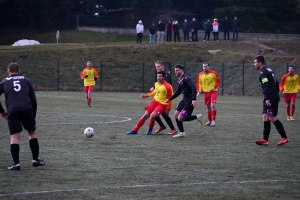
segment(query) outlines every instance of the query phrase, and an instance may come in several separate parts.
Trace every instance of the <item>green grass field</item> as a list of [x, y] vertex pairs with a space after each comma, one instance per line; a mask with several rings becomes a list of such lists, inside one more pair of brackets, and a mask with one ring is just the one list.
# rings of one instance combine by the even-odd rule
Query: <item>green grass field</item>
[[[149, 103], [150, 99], [143, 100], [139, 98], [141, 93], [121, 93], [93, 92], [92, 108], [87, 107], [84, 92], [50, 92], [36, 91], [38, 101], [37, 130], [40, 146], [40, 157], [46, 160], [46, 166], [35, 168], [31, 166], [31, 154], [26, 134], [23, 130], [21, 134], [20, 153], [21, 171], [9, 171], [5, 168], [12, 163], [10, 152], [9, 137], [6, 121], [0, 119], [0, 199], [182, 199], [300, 199], [300, 193], [300, 150], [299, 146], [300, 136], [299, 132], [300, 106], [299, 99], [296, 103], [295, 121], [286, 121], [285, 104], [281, 102], [278, 117], [282, 122], [290, 139], [290, 143], [280, 147], [276, 145], [280, 138], [273, 124], [268, 146], [257, 146], [254, 141], [262, 138], [262, 132], [263, 126], [261, 112], [262, 97], [219, 96], [217, 104], [217, 127], [199, 127], [197, 121], [188, 122], [184, 124], [187, 137], [176, 139], [166, 134], [168, 130], [159, 135], [145, 135], [149, 119], [136, 135], [131, 136], [124, 134], [132, 129], [136, 122], [144, 112], [143, 107]], [[194, 109], [194, 114], [203, 113], [206, 122], [206, 111], [202, 96], [198, 100], [198, 106]], [[89, 126], [93, 127], [96, 131], [95, 137], [88, 139], [83, 134], [83, 130]], [[182, 96], [174, 101], [174, 108]], [[3, 105], [4, 101], [3, 94], [0, 99]]]

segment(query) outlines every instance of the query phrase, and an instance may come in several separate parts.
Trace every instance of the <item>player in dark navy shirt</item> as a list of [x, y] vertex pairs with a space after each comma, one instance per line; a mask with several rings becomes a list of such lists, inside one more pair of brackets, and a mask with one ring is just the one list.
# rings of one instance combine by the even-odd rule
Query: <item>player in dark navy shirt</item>
[[9, 170], [20, 170], [19, 153], [20, 149], [19, 145], [20, 133], [23, 129], [27, 130], [29, 141], [29, 145], [31, 149], [33, 159], [31, 164], [36, 167], [45, 165], [45, 162], [41, 159], [38, 158], [39, 154], [39, 145], [35, 131], [36, 129], [36, 124], [35, 120], [37, 108], [37, 103], [35, 93], [33, 89], [32, 84], [25, 77], [20, 75], [20, 66], [16, 63], [10, 63], [8, 66], [8, 77], [3, 80], [0, 84], [0, 95], [5, 94], [7, 113], [3, 107], [0, 101], [0, 110], [1, 116], [7, 120], [10, 133], [11, 154], [14, 162], [11, 166], [8, 167]]
[[255, 144], [262, 145], [268, 145], [269, 143], [268, 141], [270, 133], [271, 127], [271, 121], [274, 125], [281, 136], [281, 139], [277, 145], [279, 146], [289, 142], [289, 138], [287, 137], [286, 133], [282, 124], [277, 117], [278, 109], [278, 105], [280, 101], [279, 90], [279, 85], [277, 80], [272, 70], [265, 66], [265, 61], [264, 57], [260, 55], [255, 57], [254, 61], [254, 65], [256, 69], [260, 71], [259, 80], [261, 84], [261, 89], [262, 87], [264, 97], [263, 104], [263, 119], [264, 123], [263, 138], [262, 140], [257, 140]]
[[201, 114], [195, 115], [192, 116], [192, 111], [193, 113], [194, 108], [197, 104], [196, 96], [197, 92], [196, 91], [196, 87], [192, 80], [191, 81], [190, 77], [184, 74], [184, 67], [181, 65], [177, 65], [173, 68], [175, 68], [175, 73], [178, 78], [179, 76], [178, 83], [178, 87], [176, 91], [173, 96], [168, 99], [167, 100], [167, 101], [171, 101], [176, 98], [182, 93], [183, 94], [183, 98], [181, 102], [177, 105], [175, 113], [175, 117], [178, 128], [180, 132], [176, 135], [172, 136], [176, 138], [185, 136], [185, 134], [183, 126], [183, 121], [191, 121], [196, 119], [200, 122], [200, 126], [202, 126], [203, 122], [202, 121], [202, 116]]

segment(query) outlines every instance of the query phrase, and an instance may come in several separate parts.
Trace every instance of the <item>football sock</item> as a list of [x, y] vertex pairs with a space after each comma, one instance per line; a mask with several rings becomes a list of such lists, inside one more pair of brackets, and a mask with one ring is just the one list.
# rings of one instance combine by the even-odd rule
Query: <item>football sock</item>
[[292, 103], [291, 110], [291, 116], [294, 116], [295, 109], [295, 105], [293, 104]]
[[133, 131], [138, 132], [139, 128], [145, 123], [145, 120], [141, 119], [140, 119], [135, 126], [133, 130]]
[[30, 139], [29, 141], [29, 145], [31, 149], [33, 160], [37, 160], [39, 155], [39, 144], [37, 138], [33, 138], [35, 139]]
[[11, 153], [14, 163], [15, 164], [19, 164], [19, 154], [20, 148], [19, 144], [11, 144], [11, 150], [10, 148]]
[[286, 108], [286, 110], [287, 116], [291, 116], [290, 113], [290, 106], [289, 104]]
[[213, 110], [211, 111], [212, 117], [212, 121], [215, 121], [216, 119], [217, 110]]
[[184, 121], [191, 121], [197, 119], [197, 116], [195, 115], [191, 116], [187, 116]]
[[269, 121], [265, 121], [264, 124], [263, 134], [263, 138], [266, 140], [268, 140], [270, 134], [271, 126], [271, 122]]
[[176, 120], [177, 126], [180, 132], [184, 132], [183, 123], [181, 122], [177, 119]]
[[281, 136], [283, 138], [287, 138], [287, 136], [283, 126], [281, 122], [277, 119], [274, 123], [275, 126], [277, 130]]
[[209, 120], [211, 123], [212, 119], [212, 111], [208, 111], [207, 114], [208, 118], [208, 122]]
[[90, 104], [92, 99], [90, 98], [88, 98], [88, 104]]
[[162, 115], [166, 122], [170, 128], [171, 130], [175, 130], [175, 128], [171, 119], [170, 116], [163, 113]]
[[152, 130], [155, 123], [155, 119], [153, 120], [150, 119], [149, 126], [148, 125], [150, 131], [151, 130]]
[[155, 119], [159, 126], [163, 127], [164, 125], [160, 117], [158, 115]]

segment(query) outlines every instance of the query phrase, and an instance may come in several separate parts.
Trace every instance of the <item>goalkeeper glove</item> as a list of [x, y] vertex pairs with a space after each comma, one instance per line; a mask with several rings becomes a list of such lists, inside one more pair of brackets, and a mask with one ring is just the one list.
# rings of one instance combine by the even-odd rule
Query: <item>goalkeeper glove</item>
[[85, 78], [89, 77], [87, 76], [89, 75], [85, 75]]
[[97, 79], [97, 77], [94, 77], [95, 82]]

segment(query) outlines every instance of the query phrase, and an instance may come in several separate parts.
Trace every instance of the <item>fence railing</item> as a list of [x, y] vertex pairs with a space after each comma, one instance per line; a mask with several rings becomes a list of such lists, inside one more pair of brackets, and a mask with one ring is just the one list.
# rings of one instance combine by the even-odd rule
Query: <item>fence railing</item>
[[[21, 74], [27, 77], [32, 83], [36, 90], [48, 90], [79, 91], [83, 90], [83, 81], [79, 75], [82, 69], [85, 67], [86, 61], [80, 60], [24, 60], [23, 59], [10, 61], [0, 60], [1, 72], [0, 77], [2, 81], [7, 75], [7, 67], [10, 62], [16, 62], [20, 64], [21, 68]], [[95, 91], [125, 91], [147, 92], [153, 86], [156, 81], [156, 74], [154, 62], [125, 62], [105, 61], [99, 60], [93, 61], [93, 66], [99, 70], [100, 76], [96, 82]], [[248, 96], [257, 95], [261, 95], [262, 93], [258, 79], [259, 72], [254, 68], [253, 63], [236, 62], [236, 63], [215, 62], [210, 64], [211, 69], [216, 71], [220, 75], [221, 83], [219, 89], [219, 93], [223, 95], [244, 95]], [[179, 63], [184, 65], [186, 74], [190, 76], [192, 80], [196, 80], [198, 73], [202, 71], [202, 63], [198, 62], [190, 62], [186, 61]], [[283, 75], [287, 73], [290, 63], [266, 63], [274, 72], [279, 82]], [[170, 72], [172, 79], [172, 84], [175, 91], [177, 87], [177, 80], [173, 67], [179, 62], [165, 62], [165, 69]], [[300, 64], [293, 64], [296, 73], [300, 71]]]

